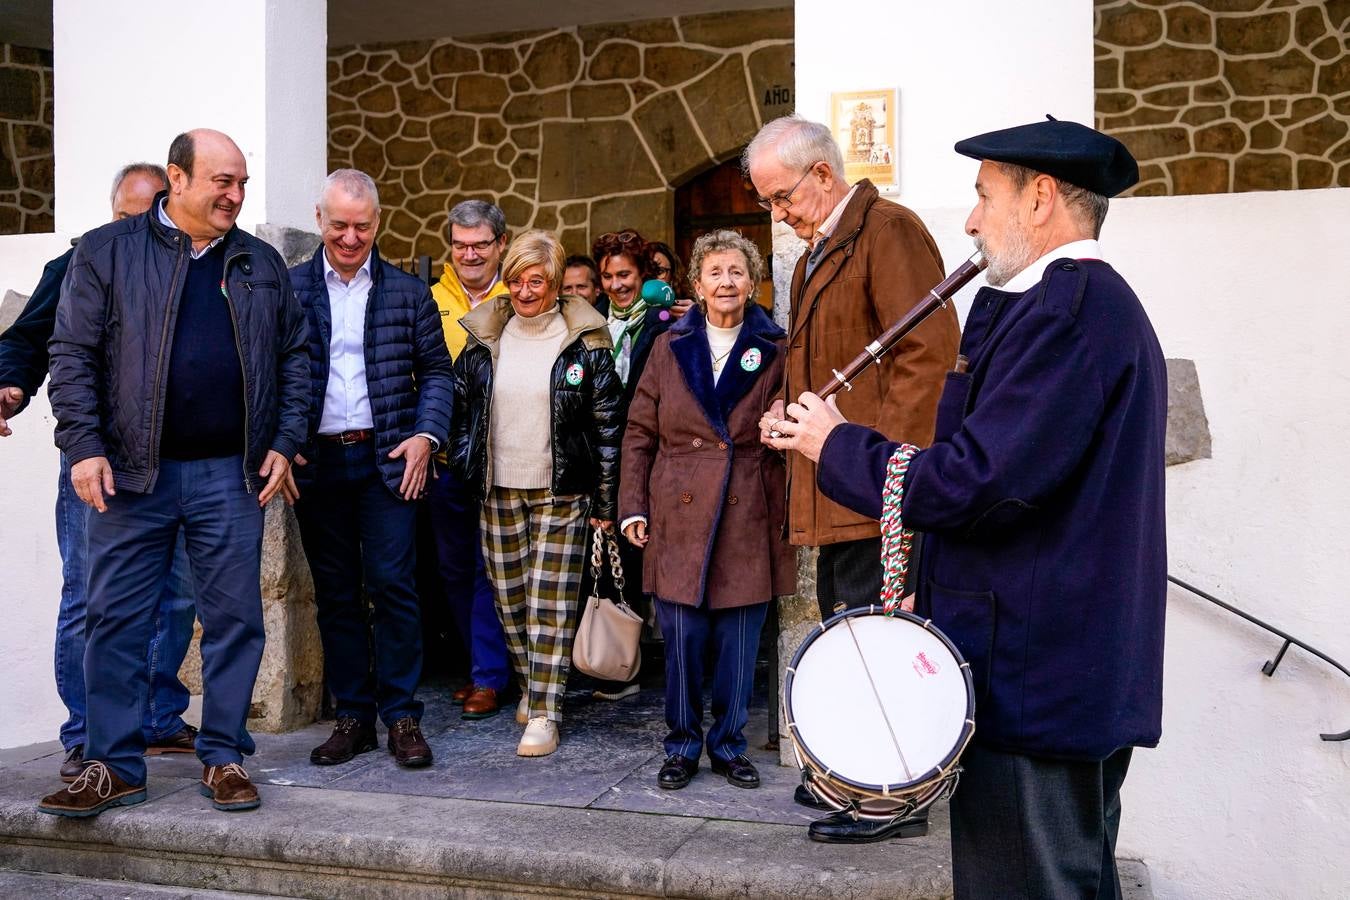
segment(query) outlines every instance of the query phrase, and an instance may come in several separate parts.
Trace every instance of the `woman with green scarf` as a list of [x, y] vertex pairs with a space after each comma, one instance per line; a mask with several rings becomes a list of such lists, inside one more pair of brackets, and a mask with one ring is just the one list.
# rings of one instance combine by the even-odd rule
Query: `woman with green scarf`
[[[615, 368], [624, 385], [624, 416], [631, 400], [655, 340], [676, 321], [671, 309], [649, 306], [641, 295], [644, 281], [656, 278], [648, 262], [648, 244], [636, 230], [624, 229], [602, 235], [593, 243], [592, 256], [599, 269], [602, 287], [607, 299], [596, 304], [596, 309], [606, 316], [613, 345]], [[650, 607], [642, 592], [642, 554], [621, 539], [619, 546], [625, 579], [624, 599], [635, 609], [645, 614]], [[631, 682], [599, 682], [594, 694], [597, 700], [618, 700], [637, 694], [640, 689], [636, 679]], [[588, 568], [584, 576], [582, 599], [588, 595], [591, 580]]]

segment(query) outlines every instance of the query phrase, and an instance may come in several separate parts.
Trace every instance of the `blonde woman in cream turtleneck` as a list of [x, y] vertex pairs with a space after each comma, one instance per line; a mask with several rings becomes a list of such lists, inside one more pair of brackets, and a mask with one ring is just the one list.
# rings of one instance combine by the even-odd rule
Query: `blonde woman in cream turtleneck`
[[526, 727], [516, 751], [521, 756], [544, 756], [557, 750], [564, 688], [570, 661], [588, 526], [610, 529], [615, 518], [619, 451], [622, 434], [623, 385], [616, 374], [606, 320], [584, 299], [560, 294], [566, 256], [552, 233], [535, 229], [515, 238], [503, 259], [502, 276], [510, 295], [482, 303], [461, 320], [470, 338], [456, 363], [456, 409], [452, 424], [451, 456], [482, 499], [482, 533], [486, 562], [522, 694], [516, 719]]

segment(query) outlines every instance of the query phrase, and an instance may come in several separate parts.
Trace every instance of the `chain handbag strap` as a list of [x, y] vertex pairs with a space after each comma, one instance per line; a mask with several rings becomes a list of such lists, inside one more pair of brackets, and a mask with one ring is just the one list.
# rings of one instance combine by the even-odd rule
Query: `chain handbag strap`
[[598, 589], [604, 566], [604, 558], [607, 550], [614, 585], [620, 600], [622, 600], [625, 581], [617, 540], [611, 533], [599, 528], [594, 528], [590, 560], [592, 579], [592, 596], [598, 596]]

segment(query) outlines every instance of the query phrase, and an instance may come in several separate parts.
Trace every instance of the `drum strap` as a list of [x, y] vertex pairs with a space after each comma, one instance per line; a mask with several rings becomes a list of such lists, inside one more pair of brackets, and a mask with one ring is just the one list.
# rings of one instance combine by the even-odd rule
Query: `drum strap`
[[901, 517], [906, 476], [911, 459], [921, 449], [914, 444], [901, 443], [889, 459], [883, 491], [881, 520], [881, 551], [883, 582], [880, 596], [885, 614], [892, 615], [900, 608], [909, 569], [914, 540], [914, 531], [904, 527]]

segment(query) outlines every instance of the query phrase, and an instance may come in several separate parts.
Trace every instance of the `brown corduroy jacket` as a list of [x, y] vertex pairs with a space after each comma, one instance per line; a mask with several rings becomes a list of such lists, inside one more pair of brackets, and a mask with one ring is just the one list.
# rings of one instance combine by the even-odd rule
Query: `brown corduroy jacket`
[[[859, 182], [809, 280], [805, 280], [806, 254], [799, 259], [793, 275], [784, 397], [790, 402], [807, 390], [817, 391], [882, 332], [926, 296], [945, 276], [940, 254], [924, 223], [911, 210], [880, 197], [875, 186], [865, 179]], [[961, 335], [955, 309], [949, 304], [931, 316], [882, 359], [835, 396], [846, 419], [876, 429], [890, 439], [926, 446], [932, 441], [937, 404], [948, 372], [954, 367]], [[817, 546], [878, 536], [879, 524], [826, 499], [816, 487], [816, 466], [796, 452], [788, 454], [789, 538], [791, 544]]]

